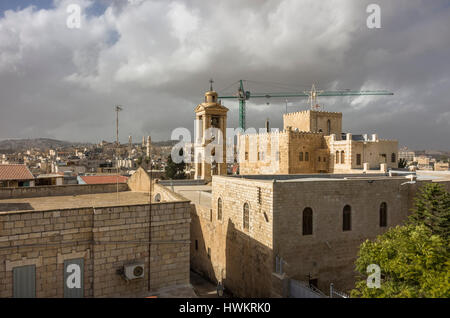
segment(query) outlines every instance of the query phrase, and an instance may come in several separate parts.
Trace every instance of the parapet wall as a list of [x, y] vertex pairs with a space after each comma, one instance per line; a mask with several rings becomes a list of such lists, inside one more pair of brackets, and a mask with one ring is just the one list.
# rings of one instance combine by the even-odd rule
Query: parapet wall
[[118, 187], [119, 192], [128, 191], [129, 189], [127, 183], [112, 183], [110, 184], [77, 185], [46, 186], [11, 188], [0, 188], [0, 199], [28, 198], [33, 197], [61, 196], [103, 193], [109, 193], [116, 192]]
[[[29, 265], [35, 265], [35, 297], [64, 297], [64, 260], [81, 259], [84, 263], [82, 284], [84, 297], [142, 297], [161, 288], [172, 286], [189, 284], [190, 206], [189, 202], [161, 203], [105, 207], [66, 209], [43, 211], [23, 211], [0, 214], [0, 297], [12, 297], [14, 292], [14, 268]], [[135, 263], [144, 264], [144, 277], [127, 281], [122, 276], [121, 272], [125, 265]]]

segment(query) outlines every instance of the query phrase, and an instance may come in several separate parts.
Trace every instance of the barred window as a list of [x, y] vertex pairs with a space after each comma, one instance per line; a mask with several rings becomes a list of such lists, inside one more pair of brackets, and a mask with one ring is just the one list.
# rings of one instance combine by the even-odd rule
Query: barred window
[[308, 207], [303, 210], [303, 218], [302, 223], [303, 231], [303, 235], [312, 235], [313, 231], [313, 212], [311, 208]]
[[217, 216], [218, 220], [222, 220], [222, 200], [220, 197], [218, 200], [217, 212]]
[[387, 225], [387, 204], [386, 202], [382, 202], [380, 205], [379, 216], [380, 227], [386, 227]]
[[249, 229], [249, 207], [248, 203], [245, 203], [243, 207], [243, 228], [247, 230]]
[[343, 231], [350, 231], [351, 229], [351, 207], [348, 205], [346, 205], [343, 210]]

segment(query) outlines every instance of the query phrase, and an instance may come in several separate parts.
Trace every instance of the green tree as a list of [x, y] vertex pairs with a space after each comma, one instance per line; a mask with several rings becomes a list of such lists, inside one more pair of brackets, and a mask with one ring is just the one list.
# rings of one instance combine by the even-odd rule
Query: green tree
[[444, 185], [437, 183], [426, 183], [419, 191], [415, 198], [414, 205], [409, 221], [412, 225], [424, 225], [431, 230], [432, 233], [441, 236], [445, 241], [449, 242], [450, 222], [450, 194], [444, 187]]
[[173, 161], [170, 155], [169, 155], [167, 159], [167, 164], [165, 168], [165, 175], [166, 179], [185, 179], [186, 177], [184, 170], [185, 170], [185, 164], [183, 160], [181, 163], [177, 163], [173, 162]]
[[[352, 297], [375, 298], [384, 298], [399, 297], [404, 298], [427, 297], [450, 297], [450, 265], [448, 244], [438, 235], [433, 235], [430, 229], [423, 225], [409, 224], [405, 226], [398, 226], [387, 231], [373, 242], [368, 240], [361, 245], [358, 258], [356, 262], [356, 269], [361, 275], [360, 280], [356, 283], [356, 287], [351, 293]], [[369, 264], [377, 264], [381, 269], [381, 281], [380, 288], [369, 288], [366, 280], [367, 274], [366, 269]]]
[[[360, 275], [360, 280], [356, 283], [356, 287], [352, 292], [352, 296], [357, 297], [450, 297], [450, 257], [449, 234], [450, 195], [442, 185], [437, 183], [428, 183], [421, 188], [415, 198], [411, 216], [405, 226], [398, 226], [377, 237], [375, 241], [366, 240], [361, 246], [355, 268]], [[371, 264], [376, 264], [381, 267], [382, 279], [381, 288], [368, 288], [366, 278], [367, 274], [367, 267]]]

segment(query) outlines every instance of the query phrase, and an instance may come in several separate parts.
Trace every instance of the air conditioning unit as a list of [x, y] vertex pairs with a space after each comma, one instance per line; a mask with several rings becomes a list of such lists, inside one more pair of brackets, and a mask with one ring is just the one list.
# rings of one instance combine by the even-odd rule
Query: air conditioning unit
[[124, 265], [124, 274], [126, 278], [126, 279], [131, 280], [144, 277], [144, 264], [142, 263], [137, 263], [139, 264], [134, 264]]

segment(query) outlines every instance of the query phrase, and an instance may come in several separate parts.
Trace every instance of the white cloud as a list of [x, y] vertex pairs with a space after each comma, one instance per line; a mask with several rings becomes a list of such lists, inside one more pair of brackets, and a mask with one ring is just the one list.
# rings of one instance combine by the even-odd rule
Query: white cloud
[[[438, 1], [422, 10], [411, 5], [421, 1], [381, 2], [383, 29], [374, 31], [366, 29], [365, 1], [267, 0], [263, 1], [235, 0], [217, 2], [207, 1], [110, 1], [111, 5], [100, 15], [86, 15], [87, 9], [94, 1], [56, 0], [54, 9], [40, 10], [30, 7], [20, 11], [8, 11], [0, 21], [0, 78], [1, 114], [0, 137], [23, 137], [16, 126], [25, 125], [29, 134], [46, 135], [64, 139], [111, 139], [114, 130], [110, 128], [110, 108], [116, 103], [129, 105], [123, 113], [124, 136], [153, 131], [156, 139], [166, 139], [170, 134], [170, 127], [177, 125], [191, 126], [192, 106], [201, 100], [209, 78], [213, 76], [219, 89], [240, 78], [264, 81], [289, 83], [302, 89], [314, 82], [321, 89], [387, 89], [395, 92], [393, 98], [362, 97], [351, 99], [320, 99], [332, 110], [344, 110], [358, 115], [359, 120], [371, 124], [376, 117], [394, 121], [410, 117], [419, 121], [425, 110], [433, 123], [437, 122], [439, 114], [446, 114], [448, 92], [440, 81], [449, 71], [447, 60], [450, 45], [444, 31], [448, 28], [449, 10], [439, 10]], [[285, 101], [270, 101], [271, 106], [256, 109], [263, 101], [254, 100], [248, 107], [248, 125], [260, 125], [269, 115], [274, 126], [281, 126], [280, 105]], [[76, 2], [83, 8], [81, 29], [70, 29], [66, 27], [67, 5]], [[432, 134], [449, 135], [448, 126], [446, 131], [418, 130], [409, 137], [412, 143], [419, 134], [428, 134], [430, 139], [436, 140]], [[238, 122], [234, 103], [226, 101], [232, 110], [229, 116], [230, 125]], [[348, 130], [360, 125], [350, 120]], [[448, 140], [442, 138], [439, 142], [449, 148]], [[424, 98], [423, 87], [431, 96]], [[74, 127], [84, 127], [74, 133]], [[71, 125], [63, 124], [69, 118]]]

